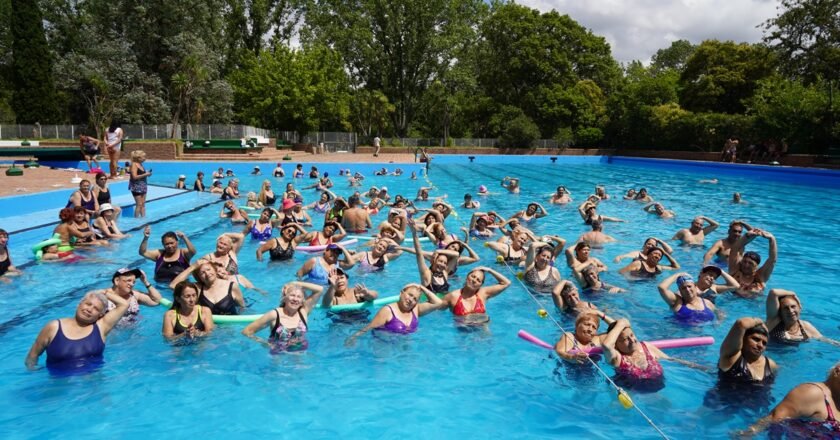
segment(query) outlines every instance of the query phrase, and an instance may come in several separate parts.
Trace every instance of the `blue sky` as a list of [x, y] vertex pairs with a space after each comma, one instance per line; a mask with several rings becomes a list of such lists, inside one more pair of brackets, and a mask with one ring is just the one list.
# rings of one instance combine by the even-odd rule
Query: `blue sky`
[[761, 41], [763, 31], [758, 26], [768, 19], [777, 16], [779, 1], [773, 0], [567, 0], [518, 0], [517, 3], [546, 12], [554, 9], [561, 13], [569, 15], [579, 23], [606, 38], [612, 48], [613, 56], [619, 61], [624, 63], [634, 60], [648, 61], [657, 50], [669, 46], [673, 40], [685, 39], [697, 44], [706, 39], [728, 40], [753, 43]]

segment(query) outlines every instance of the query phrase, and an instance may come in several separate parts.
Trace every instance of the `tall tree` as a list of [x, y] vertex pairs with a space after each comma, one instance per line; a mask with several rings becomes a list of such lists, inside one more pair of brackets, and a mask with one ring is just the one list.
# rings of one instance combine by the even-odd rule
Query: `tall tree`
[[661, 72], [670, 69], [678, 71], [682, 71], [685, 67], [688, 60], [693, 54], [697, 47], [686, 40], [676, 40], [667, 48], [659, 49], [653, 56], [651, 62], [651, 70], [655, 73]]
[[60, 116], [58, 111], [56, 91], [54, 85], [52, 71], [52, 59], [44, 32], [43, 17], [37, 2], [30, 0], [11, 0], [12, 13], [11, 17], [12, 57], [11, 75], [12, 97], [11, 103], [18, 122], [27, 123], [42, 122], [59, 122]]
[[772, 74], [774, 69], [774, 62], [769, 49], [763, 46], [744, 43], [739, 44], [729, 41], [708, 40], [701, 43], [689, 59], [680, 77], [680, 105], [685, 109], [697, 112], [744, 113], [746, 100], [752, 96], [760, 80]]
[[382, 91], [396, 109], [392, 114], [392, 123], [397, 135], [405, 135], [414, 117], [418, 101], [433, 80], [454, 62], [460, 49], [474, 39], [476, 23], [487, 6], [479, 0], [409, 0], [399, 1], [363, 0], [321, 0], [311, 1], [306, 13], [308, 28], [306, 40], [320, 40], [340, 53], [355, 85]]

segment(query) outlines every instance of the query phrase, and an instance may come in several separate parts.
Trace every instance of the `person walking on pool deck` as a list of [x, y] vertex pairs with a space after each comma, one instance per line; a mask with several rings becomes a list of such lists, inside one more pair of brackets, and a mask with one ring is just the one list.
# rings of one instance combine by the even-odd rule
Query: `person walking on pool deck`
[[375, 136], [373, 140], [374, 152], [373, 157], [378, 157], [380, 152], [381, 146], [381, 140], [379, 136]]
[[[702, 245], [706, 236], [718, 228], [719, 223], [705, 216], [698, 216], [693, 219], [690, 227], [679, 230], [672, 238], [672, 240], [680, 240], [681, 244], [696, 245]], [[704, 228], [704, 221], [709, 223]]]

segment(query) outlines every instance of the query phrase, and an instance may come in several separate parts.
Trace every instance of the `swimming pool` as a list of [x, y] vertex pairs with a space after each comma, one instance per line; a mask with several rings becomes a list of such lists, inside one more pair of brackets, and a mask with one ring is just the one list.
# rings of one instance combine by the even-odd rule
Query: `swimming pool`
[[[403, 436], [430, 438], [481, 438], [491, 435], [512, 438], [565, 437], [606, 438], [618, 434], [633, 438], [654, 438], [658, 435], [635, 411], [622, 409], [609, 385], [593, 371], [558, 364], [553, 357], [516, 337], [521, 328], [553, 343], [559, 334], [552, 321], [538, 317], [533, 300], [518, 283], [487, 303], [491, 321], [486, 331], [464, 333], [454, 327], [448, 311], [422, 317], [418, 333], [398, 339], [367, 335], [349, 349], [343, 341], [364, 324], [334, 324], [319, 311], [311, 314], [308, 352], [271, 356], [264, 347], [240, 335], [241, 325], [226, 325], [197, 345], [173, 347], [159, 336], [163, 309], [143, 308], [139, 325], [114, 331], [109, 338], [105, 367], [91, 375], [59, 378], [42, 371], [27, 372], [22, 361], [40, 327], [50, 319], [72, 315], [79, 298], [90, 289], [108, 287], [114, 269], [133, 265], [151, 272], [153, 265], [137, 256], [140, 231], [102, 254], [109, 262], [30, 266], [13, 287], [0, 284], [0, 304], [7, 315], [1, 320], [0, 383], [6, 407], [0, 416], [0, 432], [6, 438], [83, 435], [135, 438], [158, 434], [244, 437], [254, 435], [368, 438]], [[727, 222], [740, 217], [777, 235], [780, 257], [769, 286], [797, 290], [804, 304], [803, 316], [830, 338], [840, 339], [836, 315], [840, 301], [833, 291], [839, 280], [835, 250], [840, 244], [835, 229], [840, 197], [838, 185], [817, 187], [711, 169], [600, 162], [599, 158], [571, 163], [501, 163], [479, 159], [474, 163], [435, 163], [428, 179], [455, 204], [483, 183], [498, 195], [478, 199], [484, 208], [510, 215], [534, 199], [544, 203], [557, 184], [565, 185], [578, 203], [600, 183], [614, 197], [599, 208], [603, 214], [627, 219], [629, 223], [607, 224], [605, 231], [621, 241], [592, 253], [611, 267], [604, 280], [629, 289], [627, 293], [590, 298], [614, 316], [629, 316], [641, 339], [710, 335], [718, 340], [714, 346], [673, 350], [669, 354], [714, 367], [719, 345], [735, 318], [764, 315], [764, 300], [718, 299], [725, 319], [699, 328], [675, 324], [651, 281], [629, 283], [619, 276], [612, 257], [639, 248], [646, 236], [669, 238], [699, 213], [719, 221], [723, 227], [707, 238], [707, 246], [724, 235]], [[716, 376], [666, 362], [666, 389], [654, 394], [632, 393], [635, 403], [671, 438], [726, 438], [730, 431], [745, 428], [768, 409], [730, 411], [704, 405], [705, 394], [716, 384]], [[188, 206], [206, 202], [187, 195], [154, 202], [146, 209], [167, 214], [154, 217], [152, 245], [165, 230], [184, 230], [202, 255], [212, 250], [218, 233], [241, 230], [218, 219], [218, 203], [181, 214]], [[823, 380], [827, 368], [839, 359], [837, 348], [813, 341], [798, 348], [772, 346], [767, 352], [782, 368], [771, 391], [775, 403], [798, 382]], [[271, 295], [246, 292], [250, 313], [261, 313], [277, 305], [280, 288], [307, 257], [300, 252], [288, 263], [256, 263], [253, 243], [249, 241], [239, 255], [242, 272]], [[338, 194], [350, 193], [338, 176], [339, 167], [366, 172], [365, 185], [387, 186], [390, 193], [413, 197], [425, 179], [408, 180], [417, 163], [400, 165], [407, 173], [401, 177], [374, 177], [370, 171], [382, 165], [320, 164], [336, 181]], [[361, 282], [387, 296], [418, 277], [413, 257], [406, 254], [390, 264], [382, 274], [351, 273], [350, 283]], [[556, 233], [572, 242], [585, 230], [573, 204], [563, 207], [544, 204], [552, 215], [533, 224], [536, 233]], [[674, 220], [660, 220], [642, 212], [638, 203], [619, 200], [626, 188], [642, 186], [679, 216]], [[209, 175], [219, 164], [155, 166], [154, 183], [172, 185], [183, 171], [191, 185], [196, 165]], [[276, 191], [292, 180], [242, 175], [253, 165], [241, 164], [236, 167], [243, 190], [256, 189], [264, 178], [271, 179]], [[674, 256], [690, 273], [698, 272], [704, 250], [676, 247]], [[504, 195], [497, 182], [505, 175], [521, 177], [523, 192], [517, 196]], [[467, 210], [446, 221], [451, 231], [470, 219]], [[482, 262], [495, 267], [493, 253], [476, 243]], [[740, 191], [749, 205], [728, 204], [733, 191]], [[749, 247], [767, 258], [766, 241], [758, 240]], [[697, 179], [720, 177], [719, 185], [697, 185]], [[547, 297], [539, 299], [557, 316]], [[13, 235], [13, 249], [24, 245]], [[310, 179], [301, 179], [295, 186], [310, 185]], [[316, 194], [306, 190], [308, 202]]]

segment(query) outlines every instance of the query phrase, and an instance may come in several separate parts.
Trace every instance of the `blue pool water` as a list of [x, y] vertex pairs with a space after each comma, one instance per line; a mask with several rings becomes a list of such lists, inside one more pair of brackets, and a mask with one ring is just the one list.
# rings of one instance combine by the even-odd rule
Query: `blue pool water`
[[[553, 344], [560, 332], [551, 321], [537, 316], [538, 307], [518, 282], [487, 305], [491, 321], [486, 331], [464, 333], [455, 328], [449, 311], [423, 316], [418, 333], [400, 338], [362, 337], [355, 347], [344, 347], [344, 340], [364, 324], [333, 324], [319, 310], [310, 315], [309, 351], [300, 354], [270, 355], [266, 348], [242, 336], [239, 324], [222, 326], [209, 338], [196, 345], [173, 347], [160, 336], [162, 309], [144, 308], [138, 326], [116, 330], [109, 336], [105, 367], [91, 375], [61, 378], [24, 369], [23, 360], [37, 332], [48, 320], [72, 315], [80, 297], [89, 289], [109, 287], [112, 271], [126, 265], [152, 271], [153, 265], [136, 254], [141, 232], [134, 230], [131, 237], [100, 254], [102, 261], [60, 265], [30, 265], [14, 285], [0, 284], [0, 304], [6, 315], [0, 319], [0, 398], [7, 403], [0, 416], [0, 437], [92, 436], [136, 439], [148, 435], [238, 437], [255, 435], [358, 438], [412, 437], [431, 438], [533, 438], [556, 437], [609, 438], [656, 438], [657, 434], [636, 411], [623, 409], [602, 377], [588, 369], [560, 365], [550, 354], [515, 337], [522, 328]], [[676, 164], [602, 162], [598, 159], [554, 164], [521, 162], [437, 163], [428, 177], [453, 204], [483, 183], [497, 194], [479, 199], [483, 207], [509, 216], [534, 199], [543, 203], [552, 215], [531, 225], [535, 232], [558, 234], [572, 242], [587, 229], [576, 212], [576, 202], [565, 207], [546, 204], [548, 196], [559, 183], [568, 187], [577, 203], [601, 183], [614, 198], [601, 204], [601, 213], [626, 219], [628, 223], [608, 223], [605, 230], [620, 241], [592, 253], [611, 267], [604, 280], [629, 289], [626, 293], [588, 298], [612, 315], [629, 317], [641, 339], [713, 335], [718, 342], [714, 346], [674, 350], [668, 353], [713, 368], [720, 343], [737, 317], [764, 316], [764, 300], [718, 299], [724, 319], [701, 327], [676, 325], [652, 282], [627, 282], [617, 272], [614, 256], [639, 248], [646, 236], [669, 238], [699, 213], [719, 221], [723, 227], [707, 238], [707, 245], [724, 236], [727, 222], [738, 217], [777, 235], [780, 259], [768, 286], [795, 290], [803, 300], [803, 316], [829, 337], [839, 340], [836, 249], [840, 246], [836, 230], [840, 192], [837, 185], [807, 186], [802, 176], [791, 182], [729, 169], [680, 167]], [[665, 362], [666, 388], [655, 394], [631, 393], [637, 405], [671, 438], [724, 438], [768, 412], [766, 407], [733, 411], [703, 404], [705, 395], [716, 384], [716, 375]], [[189, 235], [202, 255], [210, 252], [219, 233], [241, 229], [218, 219], [218, 203], [180, 214], [195, 206], [213, 202], [209, 197], [189, 194], [149, 203], [154, 245], [165, 230], [181, 230]], [[767, 352], [782, 368], [772, 390], [773, 405], [798, 382], [822, 380], [840, 350], [819, 341], [796, 348], [772, 346]], [[261, 313], [277, 305], [281, 288], [308, 257], [300, 252], [288, 263], [256, 263], [254, 242], [248, 242], [238, 256], [244, 274], [270, 295], [247, 291], [248, 313]], [[419, 279], [413, 256], [406, 255], [389, 264], [384, 273], [365, 275], [352, 270], [350, 283], [362, 282], [384, 295], [396, 294], [401, 286]], [[365, 185], [388, 186], [390, 193], [413, 197], [425, 180], [409, 181], [408, 174], [419, 166], [405, 163], [403, 177], [373, 177], [371, 165], [342, 166], [369, 173]], [[626, 188], [642, 186], [679, 216], [675, 220], [661, 220], [642, 212], [639, 203], [620, 200]], [[171, 186], [179, 175], [202, 167], [208, 175], [218, 164], [158, 167], [151, 182]], [[690, 273], [697, 273], [705, 250], [676, 247], [674, 256]], [[505, 175], [521, 177], [523, 192], [517, 196], [503, 194], [497, 182]], [[250, 165], [238, 167], [242, 190], [257, 190], [264, 177], [241, 176]], [[13, 259], [21, 266], [28, 237], [12, 235]], [[339, 165], [318, 165], [332, 174], [340, 195], [351, 192], [338, 176]], [[446, 222], [451, 231], [469, 220], [468, 211], [461, 209]], [[488, 266], [495, 256], [477, 242], [474, 247]], [[732, 191], [740, 191], [749, 205], [728, 204]], [[749, 246], [766, 258], [766, 241], [759, 239]], [[124, 229], [140, 229], [144, 221], [124, 218]], [[569, 328], [569, 320], [556, 314], [547, 297], [539, 300]], [[719, 185], [699, 185], [697, 179], [720, 177]], [[271, 179], [277, 191], [292, 179]], [[316, 195], [307, 190], [307, 202]], [[304, 178], [296, 186], [311, 184]]]

